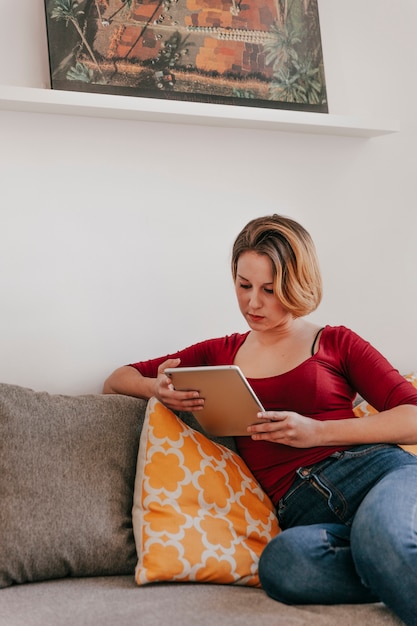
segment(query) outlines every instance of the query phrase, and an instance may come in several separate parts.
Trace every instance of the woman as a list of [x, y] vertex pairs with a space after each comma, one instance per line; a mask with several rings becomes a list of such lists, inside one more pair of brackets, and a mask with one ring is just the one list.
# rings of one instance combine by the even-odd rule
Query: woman
[[[320, 303], [322, 291], [321, 277], [313, 242], [304, 227], [289, 218], [273, 215], [252, 220], [239, 234], [233, 246], [232, 270], [239, 307], [250, 328], [248, 332], [205, 341], [160, 358], [121, 367], [108, 378], [104, 386], [104, 393], [119, 393], [145, 398], [156, 397], [172, 410], [197, 411], [205, 403], [196, 391], [175, 391], [164, 373], [165, 367], [231, 364], [240, 366], [266, 409], [257, 425], [249, 427], [248, 436], [235, 439], [239, 452], [275, 505], [282, 532], [270, 542], [260, 558], [259, 573], [263, 587], [270, 596], [285, 603], [346, 603], [383, 601], [409, 626], [417, 626], [417, 458], [395, 445], [417, 443], [417, 391], [367, 342], [345, 327], [320, 327], [305, 319]], [[357, 420], [351, 404], [358, 392], [380, 412], [376, 415]]]

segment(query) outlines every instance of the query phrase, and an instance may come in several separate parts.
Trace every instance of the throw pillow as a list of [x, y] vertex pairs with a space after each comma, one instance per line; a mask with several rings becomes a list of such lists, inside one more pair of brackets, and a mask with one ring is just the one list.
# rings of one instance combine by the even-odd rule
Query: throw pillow
[[[379, 412], [367, 402], [363, 399], [360, 403], [355, 406], [354, 412], [357, 417], [365, 417], [371, 415], [377, 414]], [[412, 385], [417, 388], [417, 371], [404, 376], [406, 379], [411, 382]], [[417, 455], [417, 444], [412, 445], [402, 445], [401, 447], [410, 452]]]
[[137, 560], [131, 516], [140, 424], [146, 409], [145, 401], [114, 395], [67, 396], [36, 392], [19, 386], [0, 384], [0, 588], [19, 583], [71, 576], [87, 576], [133, 574]]
[[154, 398], [149, 401], [141, 437], [135, 486], [133, 514], [133, 528], [139, 556], [135, 578], [138, 585], [161, 581], [188, 581], [259, 586], [258, 561], [263, 548], [280, 531], [272, 504], [239, 456], [222, 445], [210, 440], [184, 423], [166, 407]]

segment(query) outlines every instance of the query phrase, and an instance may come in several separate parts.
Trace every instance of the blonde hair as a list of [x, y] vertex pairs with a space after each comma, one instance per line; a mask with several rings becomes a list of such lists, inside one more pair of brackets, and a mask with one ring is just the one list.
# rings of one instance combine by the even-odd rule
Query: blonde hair
[[259, 254], [267, 256], [271, 261], [273, 270], [275, 294], [283, 306], [296, 317], [302, 317], [314, 311], [320, 303], [322, 296], [322, 279], [315, 247], [310, 235], [300, 224], [290, 218], [274, 214], [274, 215], [257, 218], [250, 221], [241, 231], [234, 242], [232, 254], [232, 277], [236, 281], [238, 259], [243, 252], [254, 251]]

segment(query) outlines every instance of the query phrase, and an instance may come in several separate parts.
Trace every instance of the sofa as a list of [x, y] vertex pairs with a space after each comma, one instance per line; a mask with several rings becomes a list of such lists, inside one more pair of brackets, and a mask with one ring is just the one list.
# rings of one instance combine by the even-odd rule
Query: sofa
[[268, 624], [288, 626], [352, 626], [357, 624], [396, 626], [402, 623], [384, 604], [287, 606], [268, 598], [258, 583], [256, 564], [263, 546], [279, 530], [272, 505], [235, 452], [233, 438], [211, 439], [202, 432], [191, 414], [173, 414], [154, 399], [148, 402], [125, 396], [92, 394], [76, 396], [53, 394], [0, 383], [0, 626], [112, 626], [209, 625]]

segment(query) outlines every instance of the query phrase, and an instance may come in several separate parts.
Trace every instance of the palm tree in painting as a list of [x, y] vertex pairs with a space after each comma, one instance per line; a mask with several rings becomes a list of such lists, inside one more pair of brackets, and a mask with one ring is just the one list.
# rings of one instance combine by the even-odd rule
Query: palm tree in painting
[[283, 101], [291, 103], [302, 103], [307, 101], [305, 90], [301, 84], [298, 81], [299, 76], [290, 72], [288, 69], [282, 68], [275, 72], [270, 87], [270, 94], [272, 98], [279, 101]]
[[62, 20], [66, 22], [67, 27], [68, 23], [72, 23], [80, 37], [82, 42], [100, 73], [103, 74], [94, 53], [87, 40], [79, 23], [78, 17], [84, 14], [84, 11], [79, 10], [79, 3], [75, 0], [55, 0], [55, 5], [51, 13], [51, 18], [60, 21]]
[[295, 47], [301, 40], [296, 30], [295, 29], [291, 29], [287, 26], [282, 26], [277, 22], [271, 27], [270, 36], [264, 45], [266, 53], [266, 58], [265, 60], [268, 65], [272, 65], [275, 72], [297, 59], [297, 53]]
[[271, 28], [269, 38], [264, 42], [265, 58], [266, 64], [272, 66], [273, 75], [270, 87], [270, 95], [272, 99], [296, 103], [311, 104], [320, 104], [324, 94], [319, 67], [320, 62], [317, 53], [317, 48], [311, 52], [306, 48], [305, 41], [307, 34], [311, 35], [312, 26], [308, 14], [311, 0], [275, 0], [277, 12], [277, 19]]
[[311, 0], [303, 0], [303, 6], [305, 15], [306, 14], [308, 13], [309, 7]]
[[299, 83], [303, 89], [305, 101], [311, 104], [318, 104], [321, 102], [322, 90], [322, 86], [320, 78], [320, 72], [318, 67], [315, 67], [311, 57], [309, 57], [303, 60], [294, 62], [294, 65]]
[[291, 64], [274, 70], [274, 72], [270, 87], [270, 94], [273, 99], [296, 103], [320, 104], [322, 99], [322, 93], [323, 89], [321, 81], [319, 68], [314, 66], [312, 59], [310, 57], [304, 60], [294, 59]]
[[277, 22], [281, 27], [285, 26], [287, 19], [289, 7], [288, 6], [288, 0], [275, 0], [275, 4], [277, 17]]
[[75, 66], [70, 68], [67, 73], [65, 77], [69, 80], [73, 80], [86, 83], [93, 83], [93, 71], [88, 67], [84, 64], [79, 61], [77, 61]]

